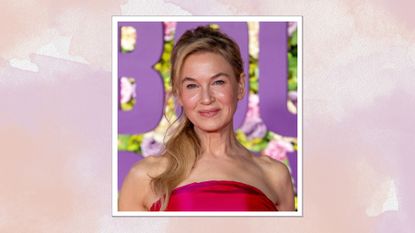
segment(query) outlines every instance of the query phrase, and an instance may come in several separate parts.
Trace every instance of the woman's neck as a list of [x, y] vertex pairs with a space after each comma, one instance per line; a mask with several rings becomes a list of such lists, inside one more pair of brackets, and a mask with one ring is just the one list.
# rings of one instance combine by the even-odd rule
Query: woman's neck
[[222, 157], [230, 157], [243, 151], [245, 151], [243, 146], [238, 142], [235, 136], [232, 125], [231, 123], [230, 125], [223, 129], [219, 131], [215, 132], [206, 132], [196, 128], [195, 129], [196, 134], [199, 138], [201, 143], [202, 151], [202, 156], [211, 156], [219, 158]]

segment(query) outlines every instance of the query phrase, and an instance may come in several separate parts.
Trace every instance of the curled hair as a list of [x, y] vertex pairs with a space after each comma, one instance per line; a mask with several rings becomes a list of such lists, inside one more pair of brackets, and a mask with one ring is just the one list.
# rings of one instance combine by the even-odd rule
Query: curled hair
[[[200, 155], [201, 151], [201, 144], [200, 140], [196, 134], [192, 123], [183, 112], [176, 121], [168, 129], [168, 139], [165, 143], [165, 149], [162, 154], [168, 159], [167, 167], [164, 172], [152, 179], [152, 186], [156, 194], [160, 195], [162, 204], [160, 210], [165, 210], [169, 200], [171, 192], [178, 185], [188, 176]], [[221, 55], [232, 67], [236, 79], [239, 83], [243, 68], [243, 62], [241, 56], [239, 47], [236, 42], [224, 33], [209, 26], [200, 26], [196, 28], [186, 31], [177, 42], [173, 49], [171, 57], [171, 79], [172, 91], [175, 96], [180, 96], [179, 76], [183, 65], [187, 57], [195, 53], [210, 52]]]

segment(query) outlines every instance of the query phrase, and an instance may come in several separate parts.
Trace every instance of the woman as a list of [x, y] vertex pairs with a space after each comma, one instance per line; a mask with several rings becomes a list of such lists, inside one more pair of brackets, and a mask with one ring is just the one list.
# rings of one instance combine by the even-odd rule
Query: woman
[[119, 199], [119, 211], [277, 211], [294, 211], [294, 197], [290, 174], [285, 165], [267, 156], [255, 156], [237, 141], [233, 127], [233, 118], [238, 102], [245, 96], [245, 76], [243, 72], [243, 64], [238, 45], [225, 34], [207, 26], [185, 32], [173, 49], [171, 74], [172, 90], [183, 111], [177, 122], [177, 126], [172, 130], [165, 145], [165, 149], [160, 156], [152, 156], [144, 158], [132, 167], [123, 184]]

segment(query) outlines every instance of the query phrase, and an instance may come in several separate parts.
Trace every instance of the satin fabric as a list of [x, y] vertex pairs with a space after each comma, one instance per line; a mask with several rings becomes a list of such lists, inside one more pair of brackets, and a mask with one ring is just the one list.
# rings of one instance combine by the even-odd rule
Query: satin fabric
[[[277, 211], [277, 209], [273, 202], [260, 190], [253, 186], [243, 183], [235, 181], [219, 180], [211, 180], [207, 181], [197, 182], [182, 186], [177, 188], [172, 191], [170, 199], [166, 211]], [[159, 211], [161, 206], [159, 199], [151, 206], [150, 211]]]

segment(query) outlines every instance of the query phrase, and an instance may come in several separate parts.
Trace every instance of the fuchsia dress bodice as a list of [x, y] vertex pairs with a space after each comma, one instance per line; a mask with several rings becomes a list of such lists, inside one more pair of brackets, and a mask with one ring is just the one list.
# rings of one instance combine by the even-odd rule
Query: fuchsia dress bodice
[[[166, 211], [277, 211], [277, 209], [273, 202], [260, 190], [253, 186], [243, 183], [235, 181], [219, 180], [208, 180], [210, 181], [195, 182], [177, 188], [172, 191], [171, 196]], [[159, 211], [161, 206], [160, 199], [151, 206], [150, 211]]]

